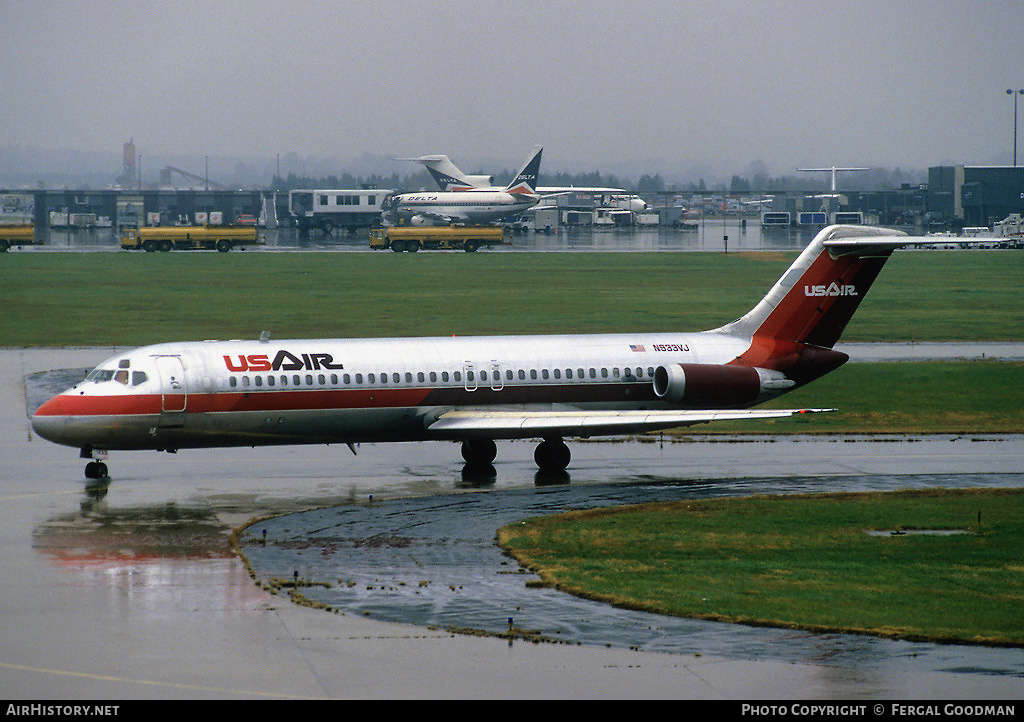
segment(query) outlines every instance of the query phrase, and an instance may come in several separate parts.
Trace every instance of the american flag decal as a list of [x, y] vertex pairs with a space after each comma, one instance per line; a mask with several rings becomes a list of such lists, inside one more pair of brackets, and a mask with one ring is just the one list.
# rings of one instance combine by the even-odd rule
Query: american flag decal
[[639, 345], [631, 344], [630, 347], [631, 351], [636, 352], [644, 352], [645, 350], [644, 346], [643, 345]]

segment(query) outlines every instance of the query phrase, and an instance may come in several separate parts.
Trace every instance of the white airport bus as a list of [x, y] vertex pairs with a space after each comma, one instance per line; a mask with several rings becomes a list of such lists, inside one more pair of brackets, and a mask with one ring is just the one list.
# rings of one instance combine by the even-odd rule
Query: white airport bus
[[289, 191], [289, 212], [303, 233], [315, 228], [329, 234], [336, 228], [344, 228], [351, 232], [374, 225], [379, 220], [383, 202], [393, 193], [389, 189], [300, 189]]

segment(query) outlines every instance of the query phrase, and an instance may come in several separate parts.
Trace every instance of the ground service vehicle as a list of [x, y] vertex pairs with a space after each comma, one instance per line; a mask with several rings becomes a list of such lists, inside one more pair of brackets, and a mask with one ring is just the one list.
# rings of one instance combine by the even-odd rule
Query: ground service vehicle
[[121, 233], [121, 246], [125, 249], [142, 249], [148, 252], [156, 251], [185, 250], [216, 250], [222, 252], [230, 251], [235, 245], [258, 245], [266, 242], [254, 227], [206, 225], [201, 226], [167, 227], [124, 227]]
[[386, 227], [370, 229], [370, 248], [379, 249], [390, 249], [395, 252], [415, 252], [421, 249], [434, 250], [463, 250], [471, 253], [483, 246], [500, 245], [510, 243], [509, 233], [500, 226], [413, 226], [409, 227]]
[[329, 234], [336, 228], [345, 228], [351, 233], [361, 228], [369, 227], [379, 220], [385, 199], [391, 195], [391, 191], [383, 189], [333, 190], [305, 189], [289, 190], [289, 211], [302, 233], [317, 229]]
[[31, 245], [35, 243], [34, 236], [34, 226], [30, 224], [11, 224], [9, 225], [0, 225], [0, 252], [4, 252], [8, 250], [11, 245]]

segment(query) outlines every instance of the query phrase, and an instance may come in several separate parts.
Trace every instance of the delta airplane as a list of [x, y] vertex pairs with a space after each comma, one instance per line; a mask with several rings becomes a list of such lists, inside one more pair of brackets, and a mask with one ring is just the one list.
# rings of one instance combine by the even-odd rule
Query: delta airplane
[[[499, 190], [493, 187], [494, 176], [464, 174], [446, 155], [428, 155], [415, 158], [398, 158], [394, 159], [418, 162], [425, 166], [440, 188], [444, 191]], [[649, 205], [638, 196], [620, 188], [604, 187], [550, 186], [537, 186], [536, 191], [544, 200], [571, 193], [601, 196], [600, 207], [621, 209], [633, 212], [643, 212]]]
[[32, 428], [44, 439], [81, 449], [88, 478], [107, 477], [106, 451], [151, 449], [170, 452], [191, 448], [305, 444], [361, 443], [440, 440], [462, 441], [462, 455], [469, 464], [490, 464], [496, 456], [495, 439], [542, 438], [534, 457], [541, 470], [564, 471], [571, 459], [564, 438], [637, 433], [715, 421], [783, 417], [825, 409], [761, 410], [750, 408], [804, 385], [844, 364], [849, 356], [832, 349], [886, 260], [895, 249], [916, 240], [896, 231], [862, 226], [831, 226], [822, 230], [754, 308], [733, 323], [708, 331], [579, 335], [354, 339], [251, 340], [164, 343], [117, 354], [90, 372], [83, 382], [43, 403], [32, 416]]
[[454, 223], [485, 224], [520, 213], [536, 205], [542, 198], [535, 192], [543, 148], [537, 146], [525, 164], [509, 185], [501, 190], [479, 189], [397, 194], [386, 200], [381, 216], [387, 221], [393, 222], [405, 218], [411, 225], [446, 225]]

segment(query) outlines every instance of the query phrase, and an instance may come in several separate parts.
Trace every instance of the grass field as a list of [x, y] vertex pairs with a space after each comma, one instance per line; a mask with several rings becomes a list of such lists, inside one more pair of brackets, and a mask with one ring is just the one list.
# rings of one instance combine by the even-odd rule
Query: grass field
[[499, 530], [499, 543], [523, 565], [539, 573], [547, 583], [572, 593], [629, 608], [705, 619], [817, 630], [837, 630], [908, 639], [1024, 646], [1024, 632], [1019, 609], [1024, 590], [1019, 541], [1024, 531], [1024, 489], [998, 489], [738, 498], [679, 502], [566, 513], [516, 523]]
[[764, 405], [768, 408], [836, 408], [836, 412], [768, 421], [726, 422], [690, 428], [703, 433], [831, 433], [1024, 433], [1024, 363], [981, 361], [976, 362], [878, 363], [850, 363], [809, 385]]
[[[0, 257], [0, 346], [137, 345], [176, 340], [254, 338], [267, 329], [277, 338], [663, 331], [701, 331], [733, 320], [755, 305], [795, 257], [789, 253], [419, 253], [184, 253], [154, 254], [122, 253], [8, 253]], [[1024, 334], [1024, 308], [1018, 297], [1024, 282], [1024, 253], [1010, 251], [898, 252], [882, 272], [844, 336], [844, 341], [1019, 340]]]

